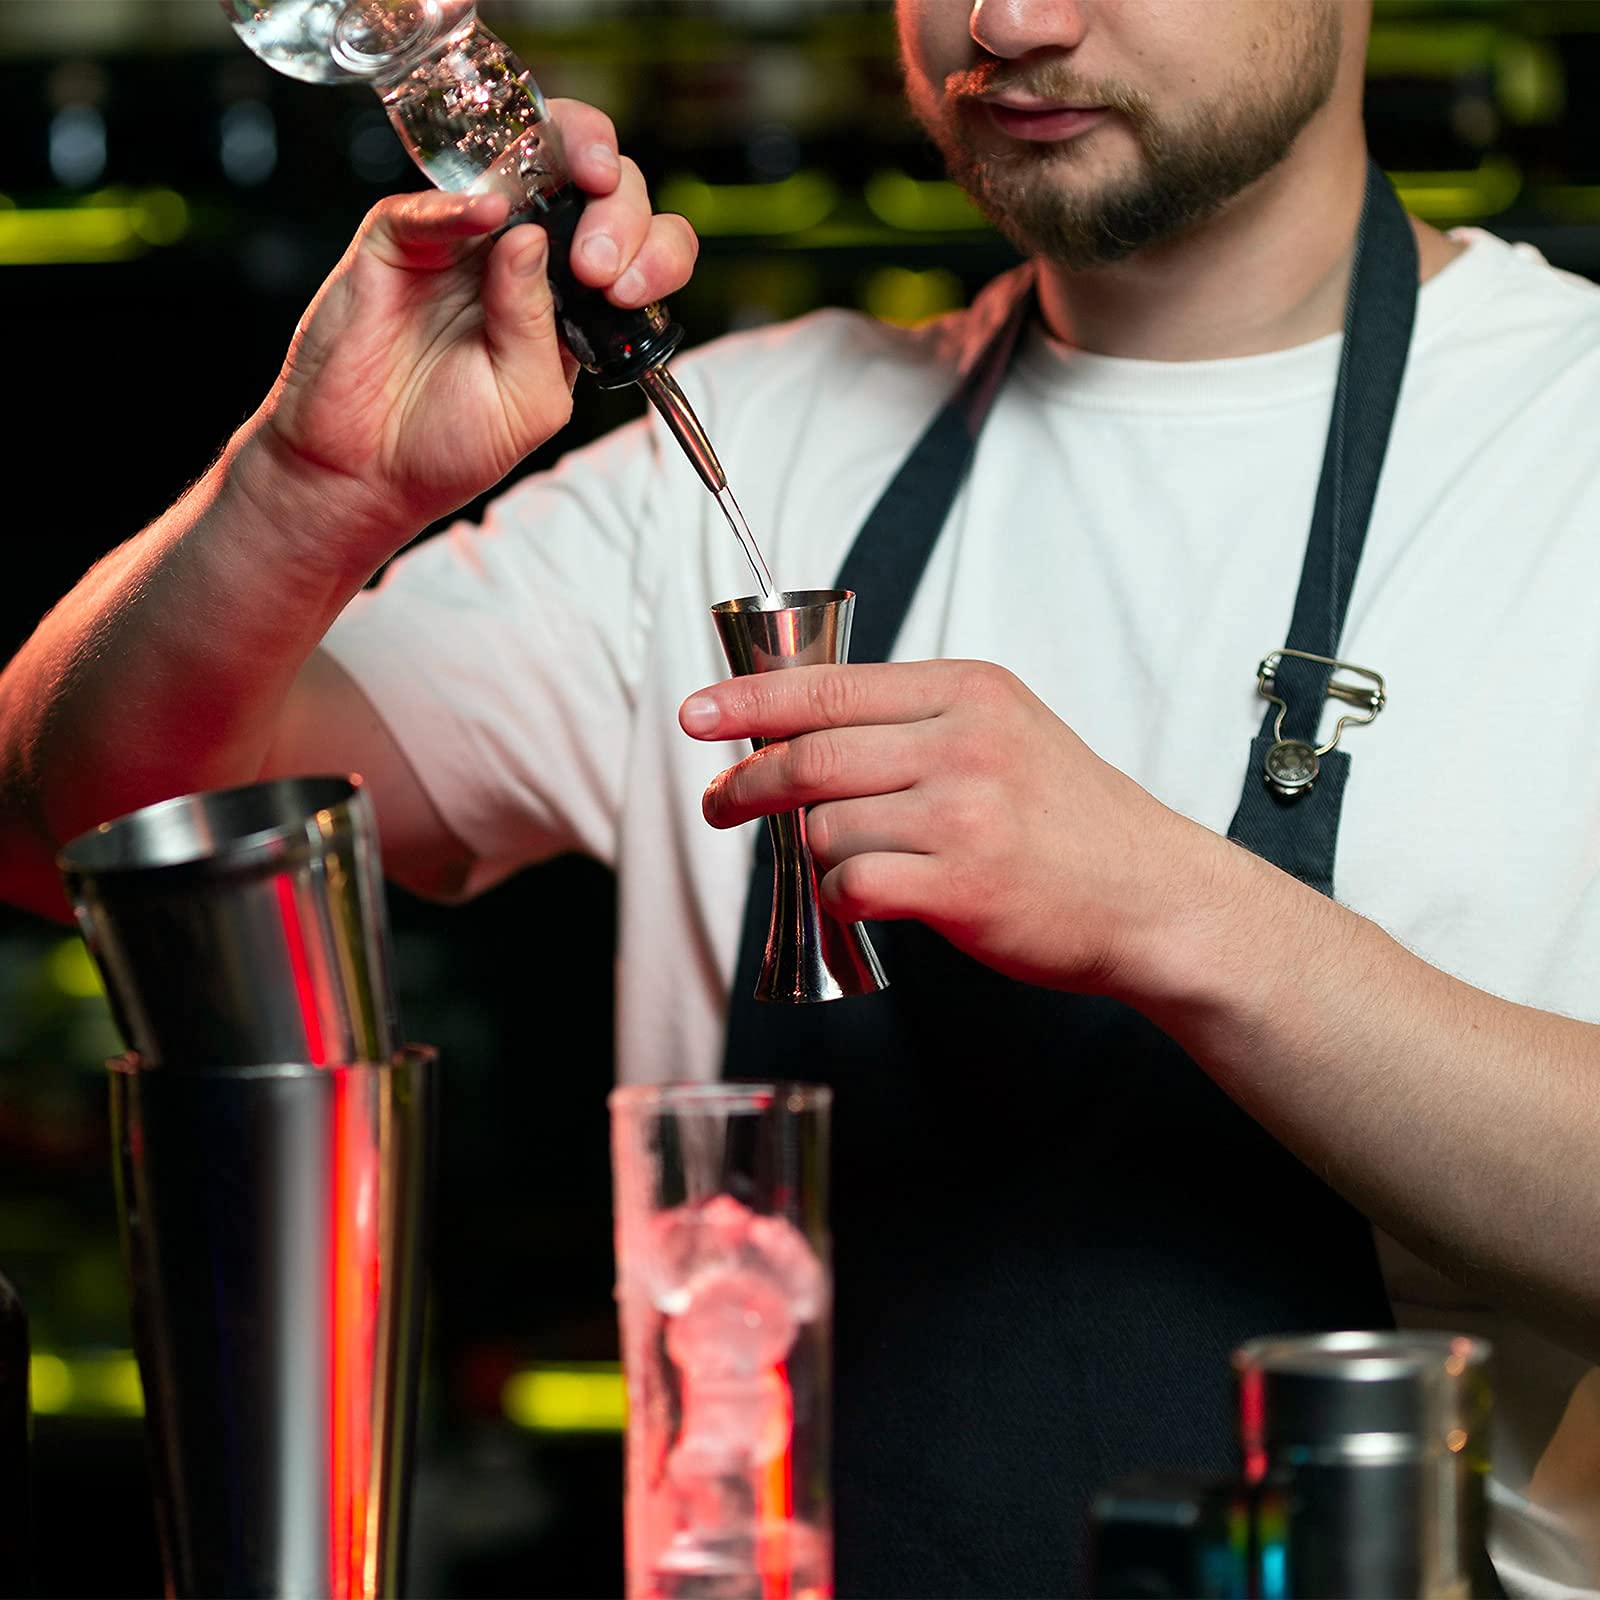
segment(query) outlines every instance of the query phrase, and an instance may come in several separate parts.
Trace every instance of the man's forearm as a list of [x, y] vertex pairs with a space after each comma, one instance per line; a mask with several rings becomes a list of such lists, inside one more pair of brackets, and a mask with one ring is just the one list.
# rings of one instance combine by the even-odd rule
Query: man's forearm
[[251, 781], [258, 774], [286, 694], [300, 666], [367, 574], [342, 568], [318, 550], [313, 519], [338, 513], [278, 471], [247, 428], [199, 483], [159, 520], [99, 563], [46, 617], [0, 678], [0, 895], [51, 915], [65, 910], [52, 859], [58, 844], [100, 821], [173, 794]]
[[1600, 1273], [1593, 1264], [1593, 1240], [1600, 1235], [1600, 1189], [1592, 1175], [1600, 1149], [1600, 1028], [1494, 998], [1436, 970], [1367, 921], [1225, 841], [1209, 836], [1196, 873], [1138, 1003], [1172, 1034], [1248, 1112], [1370, 1217], [1453, 1278], [1600, 1358]]

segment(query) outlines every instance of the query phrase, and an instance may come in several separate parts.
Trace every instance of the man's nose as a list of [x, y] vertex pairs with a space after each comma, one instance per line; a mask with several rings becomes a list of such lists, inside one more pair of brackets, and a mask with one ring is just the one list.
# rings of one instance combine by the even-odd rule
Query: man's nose
[[1012, 60], [1042, 49], [1073, 49], [1081, 42], [1087, 27], [1086, 7], [1081, 0], [974, 0], [969, 25], [970, 36], [981, 48], [997, 58]]

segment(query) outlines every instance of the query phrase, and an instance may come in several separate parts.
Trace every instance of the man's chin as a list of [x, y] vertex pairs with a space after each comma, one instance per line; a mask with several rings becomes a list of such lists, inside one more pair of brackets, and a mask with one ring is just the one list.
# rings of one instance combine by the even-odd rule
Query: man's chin
[[[967, 190], [1000, 229], [1016, 239], [1018, 234], [1052, 236], [1061, 225], [1060, 219], [1087, 219], [1114, 213], [1122, 196], [1138, 191], [1139, 175], [1115, 170], [1087, 170], [1072, 158], [1055, 157], [1042, 160], [1031, 170], [991, 167], [976, 175]], [[1068, 230], [1076, 233], [1083, 224], [1068, 223]]]
[[1118, 219], [1126, 215], [1115, 187], [1043, 181], [1032, 177], [1020, 183], [1015, 172], [1002, 177], [991, 173], [985, 182], [969, 191], [989, 220], [1025, 255], [1043, 257], [1068, 270], [1081, 270], [1115, 263], [1146, 241], [1128, 237]]

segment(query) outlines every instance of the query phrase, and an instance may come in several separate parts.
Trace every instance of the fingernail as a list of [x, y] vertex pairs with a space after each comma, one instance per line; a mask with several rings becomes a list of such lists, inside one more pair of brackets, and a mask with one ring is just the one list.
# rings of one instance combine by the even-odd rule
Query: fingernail
[[616, 242], [607, 235], [601, 234], [592, 237], [585, 242], [582, 248], [583, 257], [589, 265], [597, 271], [605, 273], [613, 273], [619, 263], [619, 251]]
[[589, 147], [587, 153], [588, 159], [594, 164], [610, 172], [619, 170], [619, 158], [617, 152], [605, 143], [596, 143]]
[[621, 300], [639, 298], [644, 292], [644, 283], [641, 275], [635, 268], [630, 268], [613, 284], [614, 292]]
[[680, 720], [683, 727], [691, 733], [704, 733], [712, 731], [720, 720], [720, 709], [716, 701], [708, 696], [696, 695], [686, 701], [680, 710]]

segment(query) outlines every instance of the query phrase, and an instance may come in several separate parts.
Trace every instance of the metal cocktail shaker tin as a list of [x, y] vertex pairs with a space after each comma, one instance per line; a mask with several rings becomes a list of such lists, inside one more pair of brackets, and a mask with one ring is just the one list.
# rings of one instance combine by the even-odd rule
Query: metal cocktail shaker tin
[[111, 1063], [111, 1104], [116, 1182], [169, 1594], [180, 1596], [264, 1596], [279, 1600], [373, 1600], [401, 1592], [421, 1340], [435, 1084], [433, 1051], [413, 1046], [387, 1063], [285, 1064], [191, 1072], [148, 1067], [132, 1054]]
[[1486, 1341], [1447, 1333], [1340, 1332], [1254, 1340], [1234, 1352], [1245, 1476], [1256, 1492], [1255, 1592], [1261, 1595], [1386, 1600], [1396, 1596], [1467, 1597], [1500, 1593], [1487, 1559], [1486, 1485], [1491, 1404]]
[[357, 777], [289, 778], [165, 800], [106, 823], [66, 845], [57, 861], [130, 1052], [109, 1065], [117, 1190], [169, 1594], [269, 1596], [276, 1600], [370, 1600], [400, 1592], [407, 1521], [433, 1136], [433, 1051], [399, 1045], [381, 867], [370, 800]]
[[57, 862], [125, 1041], [147, 1067], [207, 1068], [266, 1064], [389, 1061], [401, 1044], [392, 989], [389, 935], [372, 804], [358, 777], [289, 778], [174, 798], [126, 814], [70, 841]]

